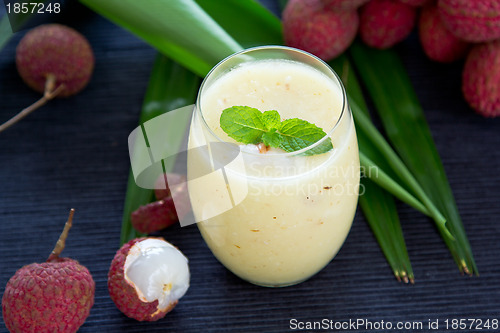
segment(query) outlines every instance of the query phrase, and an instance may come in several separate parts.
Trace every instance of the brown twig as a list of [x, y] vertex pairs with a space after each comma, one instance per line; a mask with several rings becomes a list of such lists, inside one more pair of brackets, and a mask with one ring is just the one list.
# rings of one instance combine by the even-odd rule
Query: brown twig
[[55, 85], [55, 75], [49, 74], [46, 81], [44, 93], [43, 97], [31, 105], [24, 109], [13, 117], [4, 123], [0, 125], [0, 132], [5, 130], [19, 121], [37, 109], [44, 105], [49, 101], [54, 98], [60, 93], [64, 90], [65, 86], [64, 84], [59, 85], [58, 87], [54, 89]]
[[72, 226], [73, 215], [74, 215], [75, 210], [72, 208], [70, 211], [68, 219], [60, 236], [58, 240], [47, 261], [51, 261], [57, 259], [63, 250], [65, 246], [65, 244], [69, 231]]

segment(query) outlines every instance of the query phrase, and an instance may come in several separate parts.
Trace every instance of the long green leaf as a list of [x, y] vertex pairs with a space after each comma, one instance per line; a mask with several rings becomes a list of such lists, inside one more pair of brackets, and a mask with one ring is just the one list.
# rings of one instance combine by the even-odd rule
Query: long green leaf
[[409, 281], [413, 283], [414, 277], [403, 236], [395, 203], [391, 195], [376, 185], [369, 179], [364, 178], [361, 183], [365, 192], [359, 198], [359, 202], [367, 221], [371, 228], [397, 279], [407, 282]]
[[254, 0], [224, 0], [222, 6], [220, 1], [208, 0], [195, 0], [205, 11], [241, 45], [245, 48], [262, 45], [281, 45], [283, 42], [281, 21], [258, 2]]
[[360, 163], [363, 170], [367, 170], [369, 172], [367, 174], [370, 179], [378, 185], [388, 191], [392, 193], [398, 198], [412, 207], [426, 215], [429, 215], [427, 208], [417, 199], [388, 175], [374, 162], [369, 158], [362, 152], [360, 152]]
[[193, 0], [161, 0], [149, 1], [127, 0], [80, 0], [95, 11], [140, 37], [163, 53], [200, 76], [204, 76], [214, 65], [225, 57], [243, 48]]
[[345, 52], [327, 63], [334, 69], [341, 79], [344, 85], [349, 101], [354, 100], [360, 108], [359, 111], [363, 113], [367, 117], [369, 117], [368, 108], [361, 87], [360, 83], [357, 77], [353, 71], [352, 66]]
[[[151, 74], [140, 117], [139, 124], [142, 124], [153, 118], [171, 110], [186, 106], [194, 103], [200, 80], [197, 76], [166, 57], [162, 55], [158, 55], [155, 61]], [[121, 243], [123, 244], [129, 240], [138, 236], [131, 224], [130, 219], [131, 213], [141, 205], [151, 202], [154, 198], [153, 190], [145, 189], [137, 186], [131, 171], [128, 181], [122, 221]], [[185, 127], [177, 123], [173, 123], [164, 129], [172, 140], [178, 140], [184, 136]], [[168, 161], [173, 162], [172, 157]]]
[[[378, 153], [383, 157], [392, 170], [398, 177], [418, 198], [424, 205], [427, 211], [423, 213], [432, 216], [436, 222], [438, 227], [448, 238], [453, 239], [453, 238], [447, 229], [445, 224], [446, 220], [432, 202], [430, 198], [426, 194], [410, 171], [399, 157], [385, 140], [375, 127], [369, 118], [367, 118], [362, 112], [355, 112], [360, 109], [355, 102], [351, 99], [351, 107], [355, 115], [355, 121], [358, 128], [362, 129], [363, 134], [368, 136], [372, 145], [378, 149]], [[403, 196], [400, 200], [404, 200]], [[396, 191], [394, 194], [397, 195]]]
[[9, 21], [7, 14], [5, 14], [0, 20], [0, 50], [2, 49], [9, 40], [13, 34]]
[[373, 100], [389, 139], [392, 143], [427, 195], [446, 218], [448, 230], [452, 233], [454, 240], [449, 239], [442, 228], [438, 228], [461, 272], [471, 274], [477, 274], [477, 269], [469, 243], [443, 166], [433, 140], [432, 135], [421, 106], [404, 67], [394, 50], [379, 51], [365, 46], [356, 41], [349, 49], [357, 68]]
[[[427, 209], [429, 213], [435, 221], [438, 228], [444, 236], [449, 240], [453, 240], [453, 237], [447, 228], [445, 219], [429, 197], [406, 166], [392, 149], [382, 136], [376, 129], [372, 122], [361, 113], [355, 113], [355, 121], [358, 127], [359, 128], [363, 128], [364, 133], [370, 133], [370, 138], [372, 142], [386, 158], [387, 163], [392, 167], [392, 169], [399, 177], [414, 193]], [[354, 101], [351, 101], [352, 110], [358, 109], [358, 108]]]
[[[340, 75], [345, 87], [353, 116], [354, 118], [361, 117], [371, 122], [368, 110], [360, 84], [353, 70], [350, 62], [345, 53], [328, 63]], [[358, 141], [361, 153], [375, 163], [377, 167], [390, 177], [395, 182], [400, 183], [401, 187], [406, 185], [400, 181], [398, 176], [393, 172], [392, 167], [386, 162], [389, 157], [387, 153], [382, 153], [378, 147], [373, 143], [381, 140], [385, 140], [375, 126], [365, 127], [356, 123], [357, 135]], [[385, 148], [392, 149], [386, 142]], [[398, 197], [397, 192], [393, 192], [394, 196]], [[406, 192], [410, 190], [405, 187]], [[394, 151], [392, 155], [397, 155]], [[402, 197], [399, 199], [405, 201]], [[386, 189], [390, 192], [392, 190]]]
[[[357, 134], [360, 150], [360, 159], [361, 167], [365, 170], [365, 177], [361, 178], [359, 202], [367, 221], [375, 236], [395, 276], [399, 280], [414, 282], [414, 277], [398, 215], [393, 197], [381, 188], [375, 185], [374, 181], [400, 199], [418, 209], [426, 209], [423, 205], [394, 180], [397, 176], [393, 175], [389, 176], [383, 170], [391, 173], [391, 169], [385, 161], [386, 157], [372, 142], [370, 134], [356, 124]], [[340, 76], [344, 84], [351, 105], [357, 105], [352, 110], [353, 114], [359, 114], [369, 119], [368, 109], [358, 80], [351, 68], [351, 64], [344, 54], [329, 63]], [[372, 166], [376, 168], [376, 172], [373, 172]]]
[[367, 107], [358, 81], [355, 74], [352, 71], [350, 63], [345, 55], [343, 55], [330, 62], [331, 66], [340, 73], [345, 84], [351, 108], [355, 121], [357, 129], [358, 140], [360, 148], [360, 158], [361, 166], [368, 171], [376, 171], [374, 172], [367, 172], [366, 176], [398, 198], [416, 209], [429, 216], [436, 216], [439, 223], [444, 227], [445, 219], [435, 207], [431, 203], [430, 206], [434, 211], [429, 210], [419, 199], [415, 198], [414, 194], [419, 192], [420, 198], [425, 197], [426, 203], [431, 201], [425, 194], [411, 173], [370, 120]]

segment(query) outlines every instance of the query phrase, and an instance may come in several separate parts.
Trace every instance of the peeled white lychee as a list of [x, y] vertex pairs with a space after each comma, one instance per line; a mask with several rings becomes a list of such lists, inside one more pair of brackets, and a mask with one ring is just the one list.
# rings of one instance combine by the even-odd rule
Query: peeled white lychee
[[141, 321], [154, 321], [163, 317], [176, 306], [180, 298], [184, 296], [189, 287], [190, 276], [187, 258], [175, 247], [161, 238], [139, 238], [131, 241], [122, 246], [113, 259], [108, 276], [108, 288], [111, 297], [120, 311], [129, 317]]

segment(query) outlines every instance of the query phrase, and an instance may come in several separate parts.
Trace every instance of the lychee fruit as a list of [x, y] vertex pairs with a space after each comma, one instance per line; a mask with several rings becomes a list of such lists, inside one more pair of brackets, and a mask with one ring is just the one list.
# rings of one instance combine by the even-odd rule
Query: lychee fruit
[[130, 241], [122, 246], [117, 252], [112, 262], [108, 275], [108, 289], [111, 298], [119, 310], [127, 316], [140, 321], [155, 321], [163, 317], [176, 306], [180, 298], [185, 294], [189, 287], [190, 276], [187, 258], [175, 247], [161, 238], [138, 238]]
[[448, 30], [461, 39], [471, 42], [483, 42], [492, 41], [500, 38], [500, 1], [496, 0], [439, 0], [438, 6], [441, 17]]
[[373, 0], [364, 5], [360, 10], [360, 22], [359, 31], [362, 41], [369, 46], [379, 49], [384, 49], [389, 48], [405, 39], [411, 32], [415, 24], [416, 18], [416, 7], [405, 4], [396, 0]]
[[339, 11], [329, 10], [325, 8], [320, 0], [290, 0], [284, 10], [282, 17], [284, 36], [286, 45], [304, 50], [313, 54], [326, 61], [333, 59], [344, 51], [350, 46], [356, 35], [359, 23], [359, 17], [356, 10], [344, 11]]
[[487, 43], [479, 44], [473, 47], [467, 56], [462, 75], [462, 89], [465, 99], [474, 110], [485, 117], [496, 117], [500, 115], [500, 40]]
[[432, 4], [424, 7], [421, 11], [418, 25], [421, 44], [426, 55], [432, 60], [445, 63], [449, 63], [464, 57], [469, 49], [470, 44], [458, 38], [454, 35], [446, 28], [441, 19], [436, 5]]
[[3, 320], [10, 332], [35, 332], [39, 333], [52, 332], [76, 332], [89, 315], [90, 310], [94, 303], [95, 283], [88, 269], [72, 259], [59, 257], [64, 247], [66, 238], [72, 223], [74, 210], [71, 210], [69, 218], [55, 248], [45, 263], [32, 263], [21, 268], [11, 277], [6, 286], [2, 299]]
[[398, 0], [401, 2], [405, 4], [411, 5], [412, 6], [419, 7], [425, 5], [431, 1], [434, 1], [432, 0]]
[[131, 214], [131, 224], [138, 232], [147, 234], [161, 230], [175, 224], [178, 220], [174, 203], [172, 197], [169, 197], [141, 206]]
[[9, 127], [52, 99], [56, 97], [68, 97], [81, 91], [89, 81], [94, 68], [95, 59], [92, 49], [87, 39], [81, 34], [72, 28], [59, 24], [44, 24], [36, 27], [28, 32], [21, 40], [16, 49], [16, 63], [19, 74], [25, 83], [33, 89], [43, 94], [42, 98], [0, 126], [0, 132]]
[[335, 10], [354, 10], [360, 7], [364, 4], [371, 0], [322, 0], [322, 2], [326, 9]]
[[185, 176], [183, 175], [170, 173], [165, 175], [161, 175], [156, 182], [155, 187], [155, 195], [159, 200], [140, 207], [131, 214], [131, 223], [134, 228], [141, 233], [147, 234], [164, 229], [174, 224], [186, 216], [189, 212], [191, 207], [189, 201], [188, 189]]
[[40, 93], [44, 93], [48, 80], [54, 80], [54, 87], [65, 85], [57, 97], [66, 97], [77, 93], [83, 89], [89, 81], [94, 67], [94, 57], [92, 49], [87, 39], [81, 34], [72, 28], [58, 24], [45, 24], [34, 28], [25, 35], [17, 47], [16, 54], [16, 62], [19, 73], [26, 84]]

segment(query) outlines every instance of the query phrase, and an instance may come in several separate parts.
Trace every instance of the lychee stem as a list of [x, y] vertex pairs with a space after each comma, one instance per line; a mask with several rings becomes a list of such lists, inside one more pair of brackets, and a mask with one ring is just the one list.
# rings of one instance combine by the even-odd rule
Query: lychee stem
[[37, 109], [42, 106], [55, 97], [62, 91], [64, 90], [65, 86], [64, 84], [59, 85], [58, 87], [54, 89], [56, 80], [55, 76], [52, 74], [48, 74], [46, 80], [45, 89], [43, 97], [28, 107], [24, 109], [16, 115], [4, 123], [0, 125], [0, 132], [1, 132], [13, 125]]
[[57, 259], [63, 250], [64, 249], [66, 240], [70, 229], [72, 225], [72, 221], [75, 209], [74, 211], [73, 207], [70, 211], [68, 219], [60, 236], [54, 248], [47, 261], [49, 261]]

